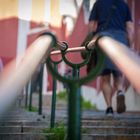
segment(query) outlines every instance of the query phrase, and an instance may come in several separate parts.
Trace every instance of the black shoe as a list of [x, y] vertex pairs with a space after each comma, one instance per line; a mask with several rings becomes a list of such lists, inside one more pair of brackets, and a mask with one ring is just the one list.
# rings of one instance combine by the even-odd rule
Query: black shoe
[[122, 113], [126, 111], [125, 98], [124, 94], [118, 94], [117, 97], [117, 111], [118, 113]]
[[114, 113], [112, 107], [108, 107], [106, 110], [106, 115], [112, 117]]

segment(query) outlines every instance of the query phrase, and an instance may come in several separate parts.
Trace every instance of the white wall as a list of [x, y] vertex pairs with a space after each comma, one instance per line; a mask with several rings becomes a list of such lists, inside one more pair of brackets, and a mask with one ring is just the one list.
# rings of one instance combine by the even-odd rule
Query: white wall
[[[86, 86], [82, 86], [81, 90], [82, 92], [83, 97], [87, 100], [96, 105], [99, 110], [104, 110], [106, 109], [106, 105], [102, 92], [101, 92], [97, 94], [97, 92], [95, 88], [90, 87]], [[125, 100], [127, 109], [125, 110], [130, 111], [140, 111], [140, 95], [135, 92], [132, 87], [129, 87], [128, 91], [125, 94]], [[112, 105], [114, 110], [116, 110], [116, 95], [114, 95], [112, 101], [113, 105]]]

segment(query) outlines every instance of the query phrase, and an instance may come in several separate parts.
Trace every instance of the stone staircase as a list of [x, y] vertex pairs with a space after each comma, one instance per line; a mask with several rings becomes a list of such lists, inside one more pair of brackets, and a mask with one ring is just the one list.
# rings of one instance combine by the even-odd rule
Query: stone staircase
[[43, 129], [49, 126], [49, 120], [46, 119], [44, 115], [38, 115], [38, 113], [36, 112], [29, 112], [23, 108], [18, 108], [16, 107], [8, 113], [0, 117], [0, 140], [45, 140], [45, 135], [41, 134]]
[[[82, 140], [140, 140], [140, 113], [138, 112], [127, 112], [123, 114], [119, 115], [115, 112], [114, 117], [110, 118], [105, 116], [103, 111], [83, 110], [82, 113]], [[51, 134], [47, 133], [47, 134], [43, 132], [43, 129], [48, 128], [49, 128], [50, 122], [50, 108], [48, 107], [43, 109], [43, 115], [38, 115], [38, 113], [36, 112], [29, 112], [23, 108], [15, 107], [13, 109], [6, 114], [2, 116], [0, 116], [0, 140], [50, 140], [46, 138]], [[56, 123], [60, 123], [63, 122], [66, 128], [67, 126], [67, 112], [65, 107], [62, 108], [59, 106], [56, 111]]]
[[[128, 118], [128, 114], [123, 114], [123, 116], [121, 117], [117, 116], [117, 114], [116, 113], [116, 117], [112, 118], [102, 118], [100, 117], [96, 118], [96, 117], [91, 119], [91, 120], [88, 118], [86, 118], [85, 122], [83, 119], [84, 124], [83, 127], [86, 128], [86, 133], [82, 135], [84, 136], [82, 138], [87, 140], [139, 140], [140, 138], [140, 122], [139, 118]], [[133, 117], [132, 115], [131, 117]]]

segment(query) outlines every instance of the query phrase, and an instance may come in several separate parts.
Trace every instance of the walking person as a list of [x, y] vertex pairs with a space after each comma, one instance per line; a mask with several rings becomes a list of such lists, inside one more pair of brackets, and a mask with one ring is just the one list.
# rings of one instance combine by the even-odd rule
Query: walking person
[[[133, 23], [131, 15], [129, 8], [127, 4], [124, 0], [96, 0], [95, 4], [93, 6], [89, 19], [89, 28], [90, 32], [96, 32], [96, 34], [101, 35], [106, 35], [111, 37], [124, 44], [129, 47], [131, 47], [133, 43], [134, 29]], [[101, 77], [101, 88], [107, 105], [106, 114], [106, 115], [111, 116], [112, 116], [114, 112], [112, 106], [112, 96], [114, 91], [117, 92], [117, 113], [121, 113], [125, 112], [126, 108], [125, 101], [125, 97], [123, 87], [123, 76], [122, 74], [116, 66], [112, 63], [110, 59], [106, 56], [104, 64], [104, 67], [100, 75]], [[92, 40], [88, 43], [88, 47], [92, 46], [95, 42]], [[111, 74], [113, 78], [113, 86], [111, 83]]]

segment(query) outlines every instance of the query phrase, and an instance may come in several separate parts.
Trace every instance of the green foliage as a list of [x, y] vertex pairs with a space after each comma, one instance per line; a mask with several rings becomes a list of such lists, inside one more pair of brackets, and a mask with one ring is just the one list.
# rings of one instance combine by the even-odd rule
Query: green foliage
[[91, 103], [90, 101], [86, 101], [82, 96], [81, 99], [82, 109], [88, 109], [97, 110], [97, 109], [96, 105], [92, 104]]
[[[86, 101], [82, 96], [81, 99], [81, 105], [82, 109], [88, 109], [97, 110], [97, 109], [96, 105], [92, 104], [90, 101]], [[68, 95], [66, 90], [62, 91], [57, 94], [57, 97], [58, 99], [67, 101], [67, 95]]]
[[29, 107], [25, 108], [29, 111], [32, 112], [38, 112], [38, 108], [37, 107], [33, 107], [33, 105], [30, 110]]
[[82, 128], [81, 131], [82, 134], [87, 133], [88, 133], [88, 132], [87, 128]]
[[60, 124], [62, 125], [57, 126], [53, 128], [47, 128], [43, 129], [43, 133], [49, 134], [50, 135], [46, 135], [47, 139], [48, 140], [64, 140], [66, 132], [66, 130], [64, 126], [65, 125]]
[[64, 91], [58, 92], [57, 97], [59, 98], [57, 99], [63, 100], [67, 100], [67, 91], [65, 89]]

